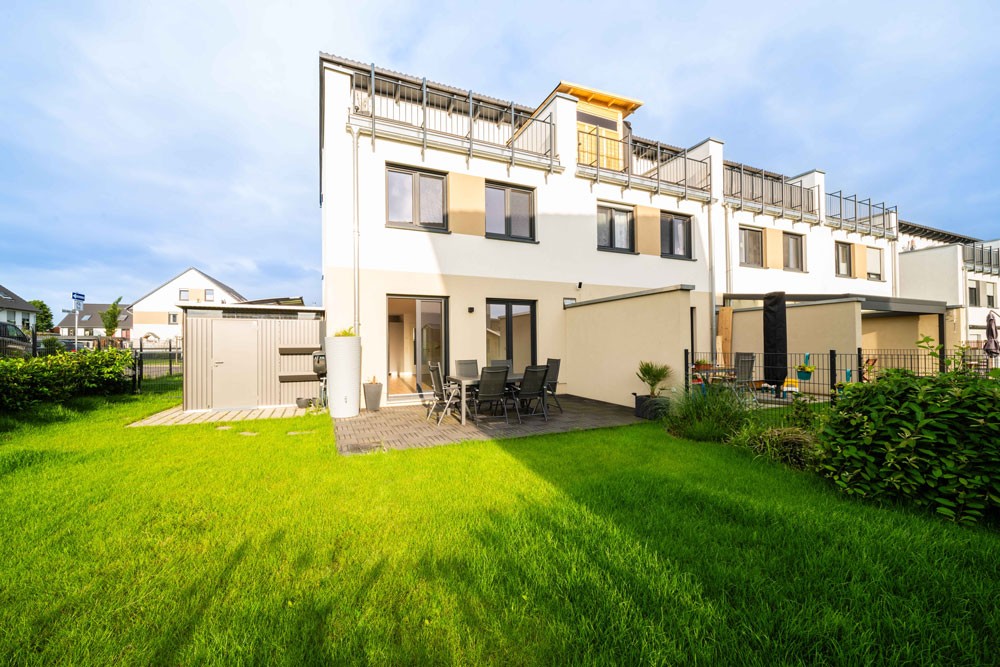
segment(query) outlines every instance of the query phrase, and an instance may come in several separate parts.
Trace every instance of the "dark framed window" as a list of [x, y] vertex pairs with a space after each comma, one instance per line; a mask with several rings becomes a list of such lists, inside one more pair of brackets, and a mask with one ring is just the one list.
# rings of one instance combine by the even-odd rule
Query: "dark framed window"
[[977, 307], [980, 305], [980, 298], [981, 292], [980, 285], [980, 281], [971, 280], [968, 284], [968, 306]]
[[486, 236], [492, 238], [534, 241], [535, 235], [533, 191], [500, 184], [486, 183]]
[[804, 241], [803, 236], [785, 232], [783, 235], [783, 268], [787, 270], [800, 271], [805, 271], [804, 254]]
[[763, 234], [761, 229], [746, 228], [740, 227], [739, 232], [740, 262], [741, 266], [756, 267], [763, 267]]
[[443, 231], [447, 229], [445, 198], [445, 176], [440, 174], [393, 166], [387, 168], [387, 226]]
[[835, 269], [837, 277], [852, 277], [851, 245], [847, 243], [837, 242], [835, 249]]
[[208, 302], [214, 302], [214, 289], [206, 289], [205, 292], [205, 301]]
[[168, 313], [168, 324], [178, 324], [179, 322], [179, 318], [177, 313]]
[[870, 280], [883, 280], [883, 260], [882, 248], [867, 247], [866, 252], [867, 278]]
[[494, 299], [487, 299], [487, 322], [486, 327], [487, 363], [499, 360], [511, 360], [514, 373], [522, 373], [525, 367], [536, 363], [536, 302], [528, 300]]
[[622, 252], [634, 252], [635, 242], [633, 209], [628, 208], [621, 208], [606, 206], [598, 206], [597, 217], [597, 227], [598, 249]]
[[189, 289], [180, 289], [178, 299], [180, 301], [189, 301]]
[[986, 302], [985, 306], [989, 308], [995, 308], [997, 305], [996, 294], [997, 284], [993, 282], [985, 282], [985, 292]]
[[691, 239], [691, 217], [664, 212], [661, 212], [660, 223], [661, 256], [666, 257], [692, 258]]

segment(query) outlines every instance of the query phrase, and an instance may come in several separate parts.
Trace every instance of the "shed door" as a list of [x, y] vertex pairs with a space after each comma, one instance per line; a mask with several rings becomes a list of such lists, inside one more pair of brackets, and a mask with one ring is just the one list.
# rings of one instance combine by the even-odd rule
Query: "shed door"
[[235, 319], [219, 319], [212, 322], [212, 408], [256, 408], [258, 403], [258, 322], [253, 320]]

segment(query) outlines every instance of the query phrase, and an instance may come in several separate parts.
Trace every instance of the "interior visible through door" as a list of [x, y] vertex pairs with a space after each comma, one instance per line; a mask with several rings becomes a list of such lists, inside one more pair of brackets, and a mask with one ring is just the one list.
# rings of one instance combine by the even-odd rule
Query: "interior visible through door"
[[446, 298], [434, 298], [391, 296], [388, 300], [387, 317], [387, 353], [388, 367], [387, 388], [389, 397], [400, 398], [432, 393], [433, 389], [428, 366], [432, 362], [441, 363], [447, 375], [447, 337], [445, 328]]

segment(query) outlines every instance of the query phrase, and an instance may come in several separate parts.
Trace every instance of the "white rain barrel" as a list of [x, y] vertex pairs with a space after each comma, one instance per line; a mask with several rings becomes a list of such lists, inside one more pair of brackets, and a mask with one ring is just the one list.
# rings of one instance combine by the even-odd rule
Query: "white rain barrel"
[[361, 338], [357, 336], [325, 337], [325, 345], [327, 365], [328, 403], [331, 417], [336, 418], [354, 417], [359, 415], [361, 383]]

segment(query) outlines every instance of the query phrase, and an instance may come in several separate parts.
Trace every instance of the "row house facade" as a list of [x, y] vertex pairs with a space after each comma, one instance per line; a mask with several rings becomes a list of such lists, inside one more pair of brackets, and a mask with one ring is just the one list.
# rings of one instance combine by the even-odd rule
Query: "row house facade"
[[[899, 284], [898, 218], [894, 206], [828, 188], [824, 171], [813, 169], [791, 177], [726, 159], [724, 142], [711, 138], [686, 148], [638, 136], [629, 120], [640, 100], [563, 81], [537, 107], [519, 105], [323, 53], [320, 57], [320, 202], [322, 211], [323, 297], [330, 330], [352, 327], [363, 338], [362, 376], [384, 382], [389, 401], [414, 399], [429, 387], [428, 362], [439, 362], [450, 369], [456, 359], [511, 360], [516, 368], [561, 357], [566, 391], [622, 403], [637, 386], [633, 371], [646, 339], [659, 341], [652, 352], [679, 371], [685, 350], [715, 350], [720, 336], [719, 312], [759, 308], [766, 292], [785, 291], [791, 305], [853, 299], [858, 304], [851, 342], [860, 346], [863, 336], [877, 337], [888, 317], [912, 317], [915, 327], [944, 313], [941, 304], [903, 296]], [[593, 379], [602, 364], [622, 369], [620, 377]]]

